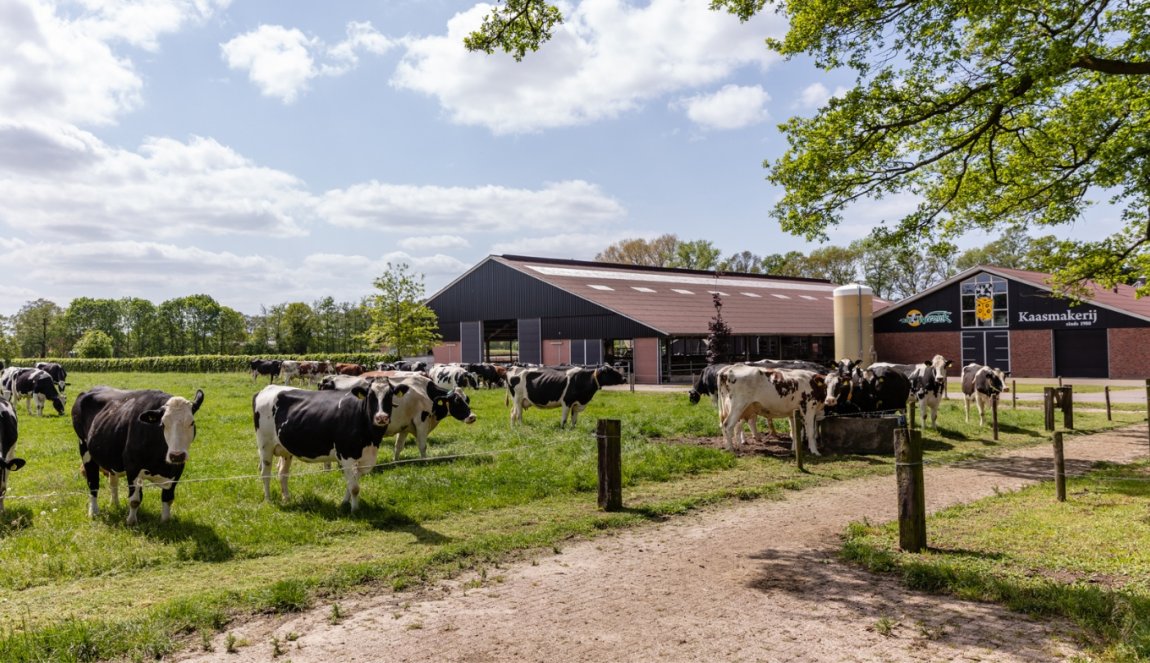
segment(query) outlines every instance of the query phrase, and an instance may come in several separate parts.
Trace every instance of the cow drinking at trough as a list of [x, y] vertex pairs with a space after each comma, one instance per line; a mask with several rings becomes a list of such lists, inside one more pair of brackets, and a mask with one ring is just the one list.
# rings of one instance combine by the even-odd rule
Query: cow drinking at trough
[[406, 398], [409, 386], [393, 385], [385, 377], [366, 385], [359, 385], [346, 392], [333, 390], [313, 391], [273, 385], [267, 386], [253, 397], [253, 417], [260, 460], [260, 472], [266, 499], [270, 500], [271, 461], [278, 456], [281, 494], [285, 501], [290, 497], [287, 484], [292, 458], [298, 458], [305, 462], [338, 462], [345, 476], [346, 490], [343, 502], [353, 512], [359, 506], [360, 478], [375, 466], [380, 443], [391, 423], [391, 414], [395, 405]]
[[0, 397], [0, 513], [4, 508], [4, 499], [7, 489], [8, 474], [18, 470], [26, 464], [24, 459], [15, 457], [15, 447], [18, 437], [18, 423], [15, 408], [6, 400]]
[[[771, 369], [747, 365], [734, 365], [720, 372], [718, 378], [718, 392], [720, 423], [728, 449], [734, 453], [734, 432], [741, 421], [758, 416], [770, 418], [788, 418], [797, 410], [803, 418], [809, 451], [818, 456], [816, 440], [816, 420], [827, 397], [824, 377], [814, 372], [795, 369]], [[801, 440], [796, 438], [793, 444], [802, 444]]]
[[570, 413], [572, 427], [576, 425], [577, 417], [601, 387], [625, 384], [625, 379], [619, 371], [609, 366], [604, 365], [593, 369], [575, 367], [562, 370], [554, 368], [534, 368], [508, 374], [507, 387], [512, 407], [510, 418], [511, 424], [522, 423], [524, 410], [533, 405], [542, 408], [562, 407], [561, 428], [565, 426]]
[[964, 366], [962, 374], [962, 389], [965, 400], [965, 420], [968, 424], [971, 401], [975, 401], [978, 410], [980, 427], [985, 425], [984, 416], [985, 409], [992, 406], [992, 401], [996, 401], [998, 397], [1005, 389], [1004, 380], [1005, 374], [1002, 370], [974, 363]]
[[826, 380], [826, 388], [827, 392], [825, 404], [828, 410], [836, 414], [860, 414], [905, 409], [910, 396], [910, 381], [903, 373], [888, 365], [873, 365], [865, 370], [860, 369], [860, 362], [850, 362], [843, 360], [838, 369], [828, 374]]
[[129, 511], [126, 523], [136, 525], [145, 479], [161, 487], [162, 521], [169, 521], [178, 482], [186, 466], [190, 447], [196, 435], [194, 416], [204, 400], [204, 392], [198, 389], [192, 401], [157, 390], [123, 390], [101, 385], [81, 393], [72, 407], [72, 423], [79, 440], [79, 449], [90, 494], [89, 515], [93, 517], [98, 514], [97, 500], [101, 471], [108, 473], [113, 506], [118, 506], [118, 476], [127, 476]]
[[0, 388], [5, 396], [11, 399], [14, 406], [20, 399], [27, 399], [27, 410], [30, 415], [33, 400], [36, 405], [36, 416], [42, 416], [45, 403], [51, 402], [58, 415], [63, 415], [65, 411], [65, 397], [57, 391], [56, 382], [53, 377], [43, 370], [32, 368], [11, 367], [0, 373]]

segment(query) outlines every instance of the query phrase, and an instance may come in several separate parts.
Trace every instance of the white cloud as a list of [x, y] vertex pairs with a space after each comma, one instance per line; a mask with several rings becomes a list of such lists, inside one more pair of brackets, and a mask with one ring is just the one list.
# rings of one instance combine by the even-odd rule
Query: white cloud
[[736, 129], [762, 122], [770, 118], [765, 106], [770, 98], [766, 91], [760, 86], [738, 86], [729, 84], [709, 95], [697, 95], [683, 99], [672, 106], [685, 108], [688, 117], [694, 122], [706, 128], [723, 130]]
[[399, 240], [397, 243], [398, 247], [408, 250], [435, 250], [466, 248], [471, 244], [464, 238], [457, 235], [434, 235], [432, 236], [424, 236], [410, 237]]
[[115, 122], [120, 115], [141, 105], [143, 82], [130, 60], [113, 52], [109, 43], [119, 42], [146, 49], [154, 49], [160, 36], [178, 30], [186, 24], [208, 18], [217, 8], [228, 5], [227, 0], [152, 0], [130, 3], [107, 0], [89, 0], [68, 6], [72, 11], [65, 17], [55, 3], [45, 0], [0, 0], [0, 116], [8, 120], [52, 120], [87, 125], [103, 125]]
[[306, 36], [301, 30], [275, 25], [261, 25], [255, 30], [240, 35], [221, 45], [222, 56], [230, 69], [247, 71], [249, 79], [266, 96], [274, 97], [290, 104], [306, 91], [309, 81], [320, 76], [335, 76], [343, 74], [358, 66], [358, 52], [383, 54], [395, 44], [374, 29], [369, 22], [352, 22], [347, 25], [347, 39], [329, 47], [317, 38]]
[[347, 227], [408, 232], [442, 228], [461, 233], [503, 232], [530, 229], [534, 231], [596, 225], [621, 218], [625, 211], [620, 203], [602, 193], [597, 186], [584, 181], [577, 180], [549, 184], [538, 190], [516, 189], [498, 186], [485, 186], [473, 188], [399, 185], [371, 182], [325, 193], [318, 207], [319, 215], [333, 224]]
[[817, 82], [805, 87], [792, 107], [811, 110], [819, 108], [823, 106], [833, 97], [840, 97], [846, 94], [848, 88], [838, 85], [832, 93], [826, 86]]
[[110, 147], [92, 135], [70, 126], [0, 122], [0, 199], [5, 201], [0, 211], [0, 220], [15, 228], [41, 236], [51, 232], [61, 238], [85, 240], [140, 237], [167, 238], [199, 233], [286, 236], [304, 234], [304, 224], [312, 218], [314, 199], [298, 179], [281, 171], [261, 167], [213, 139], [194, 137], [186, 143], [166, 138], [149, 138], [136, 152]]
[[708, 10], [707, 4], [696, 0], [653, 0], [639, 8], [617, 0], [587, 0], [565, 11], [566, 21], [555, 30], [554, 37], [544, 48], [518, 63], [504, 54], [486, 56], [465, 51], [463, 37], [478, 26], [491, 6], [482, 3], [450, 19], [445, 35], [406, 39], [406, 52], [391, 81], [394, 86], [435, 96], [454, 123], [486, 127], [496, 133], [518, 133], [583, 124], [633, 111], [649, 101], [679, 90], [714, 84], [747, 64], [764, 68], [776, 59], [762, 43], [763, 35], [781, 35], [786, 25], [774, 14], [766, 11], [744, 25], [728, 13]]

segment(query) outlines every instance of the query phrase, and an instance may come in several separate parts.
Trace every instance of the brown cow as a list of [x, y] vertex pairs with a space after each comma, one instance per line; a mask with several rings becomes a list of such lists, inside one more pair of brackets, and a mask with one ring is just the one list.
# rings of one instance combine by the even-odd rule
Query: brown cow
[[359, 376], [368, 370], [363, 366], [359, 364], [349, 363], [335, 363], [334, 368], [336, 373], [343, 375]]

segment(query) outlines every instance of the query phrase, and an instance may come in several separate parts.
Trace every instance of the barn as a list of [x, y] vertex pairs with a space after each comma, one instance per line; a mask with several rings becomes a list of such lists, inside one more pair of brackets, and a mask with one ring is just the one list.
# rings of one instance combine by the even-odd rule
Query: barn
[[1050, 274], [979, 265], [876, 313], [874, 322], [875, 344], [879, 360], [900, 363], [921, 362], [934, 354], [997, 367], [1019, 377], [1150, 378], [1150, 299], [1137, 299], [1133, 286], [1121, 285], [1111, 290], [1093, 286], [1088, 297], [1078, 303], [1053, 295]]
[[712, 295], [720, 294], [722, 317], [732, 330], [731, 359], [783, 358], [830, 361], [834, 351], [833, 292], [835, 285], [823, 280], [755, 275], [507, 255], [490, 255], [428, 299], [427, 304], [437, 313], [443, 342], [433, 350], [436, 362], [518, 361], [526, 363], [575, 364], [621, 363], [633, 370], [636, 382], [650, 384], [688, 381], [706, 365], [704, 340], [716, 312]]

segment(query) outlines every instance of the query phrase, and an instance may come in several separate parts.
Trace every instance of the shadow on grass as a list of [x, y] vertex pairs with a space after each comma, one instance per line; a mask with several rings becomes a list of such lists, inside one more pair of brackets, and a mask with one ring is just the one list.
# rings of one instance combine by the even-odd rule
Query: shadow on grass
[[19, 507], [13, 508], [6, 506], [4, 511], [0, 512], [0, 539], [18, 533], [23, 530], [32, 527], [34, 523], [34, 511], [27, 507]]
[[167, 522], [162, 522], [158, 513], [150, 511], [142, 506], [138, 513], [139, 524], [133, 526], [126, 523], [127, 507], [102, 509], [97, 517], [102, 522], [109, 527], [116, 528], [167, 544], [176, 546], [177, 559], [183, 560], [209, 562], [224, 562], [234, 558], [235, 552], [225, 539], [219, 536], [214, 528], [191, 519], [181, 518], [173, 505], [173, 517]]
[[405, 514], [390, 507], [361, 498], [356, 512], [351, 513], [338, 502], [320, 497], [313, 493], [305, 493], [280, 506], [285, 511], [314, 515], [327, 520], [346, 519], [366, 523], [376, 530], [401, 531], [411, 533], [420, 544], [437, 545], [449, 542], [451, 538], [426, 528]]
[[[1053, 453], [1050, 458], [987, 458], [961, 462], [962, 467], [1003, 476], [1038, 481], [1050, 481], [1054, 479], [1054, 468]], [[1078, 475], [1089, 471], [1093, 466], [1093, 461], [1070, 459], [1065, 459], [1065, 466], [1067, 475]]]

